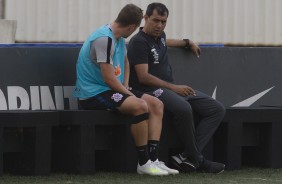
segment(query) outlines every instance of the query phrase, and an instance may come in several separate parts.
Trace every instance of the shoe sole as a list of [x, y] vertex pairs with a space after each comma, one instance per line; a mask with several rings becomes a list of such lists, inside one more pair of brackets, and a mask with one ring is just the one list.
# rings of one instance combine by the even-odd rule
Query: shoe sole
[[224, 172], [225, 170], [225, 168], [224, 168], [218, 172], [204, 172], [206, 171], [202, 170], [203, 171], [199, 170], [196, 172], [207, 173], [216, 174], [220, 174]]
[[163, 169], [164, 170], [168, 172], [168, 175], [176, 175], [180, 173], [178, 172], [174, 172]]
[[174, 175], [179, 174], [179, 171], [177, 170], [172, 171], [174, 170], [172, 169], [169, 170], [169, 168], [167, 169], [163, 168], [158, 166], [159, 168], [167, 172], [168, 172], [169, 175]]
[[175, 175], [179, 174], [179, 172], [168, 172], [169, 175]]
[[157, 176], [165, 176], [169, 175], [169, 173], [165, 174], [167, 173], [161, 174], [156, 174], [146, 173], [141, 171], [137, 171], [137, 174], [144, 175]]
[[215, 174], [220, 174], [224, 172], [225, 170], [223, 168], [223, 170]]

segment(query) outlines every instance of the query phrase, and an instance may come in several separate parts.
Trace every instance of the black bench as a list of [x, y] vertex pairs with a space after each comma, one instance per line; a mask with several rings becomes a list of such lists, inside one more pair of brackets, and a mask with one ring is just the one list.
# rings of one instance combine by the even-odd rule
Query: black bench
[[136, 158], [133, 139], [130, 134], [130, 127], [128, 123], [131, 117], [101, 110], [68, 110], [64, 111], [59, 111], [60, 117], [60, 125], [53, 130], [53, 152], [52, 159], [53, 171], [58, 172], [63, 172], [85, 174], [91, 174], [95, 172], [96, 168], [105, 170], [128, 171], [132, 164], [137, 162], [137, 156]]
[[[0, 176], [3, 172], [3, 167], [7, 171], [14, 173], [20, 174], [37, 175], [46, 175], [50, 174], [51, 166], [51, 158], [52, 126], [58, 126], [59, 122], [59, 115], [57, 111], [0, 111]], [[16, 135], [14, 134], [16, 131]]]
[[[55, 172], [64, 172], [84, 174], [93, 174], [97, 170], [119, 171], [132, 172], [136, 172], [137, 155], [135, 149], [128, 122], [130, 117], [106, 111], [66, 110], [64, 111], [0, 111], [0, 136], [2, 141], [0, 145], [1, 173], [3, 172], [3, 166], [10, 166], [5, 169], [11, 171], [15, 171], [21, 174], [44, 175], [48, 175], [51, 170]], [[227, 108], [226, 115], [222, 123], [208, 147], [207, 152], [209, 159], [214, 159], [221, 162], [226, 163], [228, 170], [240, 169], [242, 165], [250, 165], [277, 168], [282, 168], [282, 144], [280, 143], [282, 126], [282, 108], [260, 108]], [[173, 118], [165, 112], [160, 147], [160, 159], [168, 163], [169, 158], [174, 151], [182, 149], [181, 145], [173, 128], [169, 123]], [[17, 130], [20, 128], [21, 139], [17, 140], [20, 144], [12, 141], [7, 133], [11, 128]], [[3, 155], [6, 160], [3, 164]]]
[[[112, 112], [100, 110], [68, 110], [64, 111], [59, 111], [60, 115], [60, 126], [54, 128], [53, 132], [52, 163], [53, 171], [58, 172], [64, 172], [82, 174], [93, 174], [96, 170], [126, 172], [136, 172], [137, 156], [134, 141], [130, 132], [129, 116], [119, 114]], [[183, 149], [178, 139], [178, 137], [171, 123], [173, 119], [169, 113], [165, 113], [163, 120], [163, 130], [161, 136], [159, 158], [166, 163], [169, 163], [170, 155], [176, 152]], [[211, 159], [212, 155], [212, 146], [210, 143], [204, 155]]]
[[[133, 140], [131, 136], [128, 122], [130, 117], [116, 114], [112, 112], [102, 111], [77, 111], [60, 111], [61, 123], [61, 127], [56, 128], [53, 146], [53, 165], [55, 171], [62, 171], [74, 173], [88, 174], [93, 173], [97, 170], [136, 172], [137, 157]], [[282, 153], [282, 146], [279, 141], [281, 138], [280, 133], [282, 130], [282, 108], [258, 108], [227, 108], [225, 117], [214, 137], [205, 149], [204, 154], [208, 159], [213, 159], [225, 163], [228, 170], [240, 169], [242, 165], [265, 166], [265, 167], [278, 168], [282, 167], [282, 160], [280, 156]], [[160, 145], [160, 159], [169, 164], [170, 155], [183, 148], [179, 141], [173, 126], [169, 123], [172, 119], [171, 115], [165, 112]]]
[[[281, 49], [277, 48], [203, 48], [203, 53], [201, 57], [201, 62], [193, 62], [195, 58], [192, 53], [184, 49], [168, 48], [172, 61], [174, 77], [178, 84], [188, 84], [204, 92], [211, 93], [216, 86], [220, 86], [221, 91], [218, 99], [228, 106], [238, 101], [237, 97], [267, 88], [270, 80], [275, 86], [272, 95], [264, 95], [264, 101], [257, 102], [256, 106], [264, 103], [280, 105], [279, 99], [281, 90], [279, 78], [273, 81], [273, 75], [281, 76], [279, 69], [281, 65], [280, 59]], [[48, 147], [47, 153], [52, 152], [52, 170], [57, 171], [73, 171], [77, 173], [95, 173], [95, 165], [98, 170], [103, 167], [110, 169], [120, 166], [122, 170], [131, 170], [136, 165], [134, 145], [126, 121], [128, 117], [118, 116], [107, 112], [95, 113], [72, 110], [68, 112], [59, 112], [56, 116], [60, 119], [57, 127], [54, 119], [52, 149], [49, 149], [49, 143], [44, 149]], [[75, 83], [75, 65], [80, 46], [74, 48], [65, 46], [60, 48], [52, 47], [16, 48], [0, 48], [0, 54], [2, 63], [0, 69], [0, 78], [5, 79], [1, 81], [0, 92], [3, 110], [10, 110], [9, 97], [17, 97], [10, 91], [12, 86], [17, 86], [24, 91], [34, 105], [31, 109], [38, 108], [69, 109], [76, 108], [74, 104], [67, 101], [72, 101], [70, 89]], [[276, 132], [281, 132], [280, 110], [275, 110], [256, 109], [249, 112], [248, 108], [228, 108], [225, 119], [208, 148], [208, 153], [217, 160], [227, 163], [227, 169], [238, 169], [243, 164], [257, 164], [257, 158], [263, 158], [265, 166], [276, 167], [282, 167], [281, 160], [277, 153], [281, 154], [280, 135]], [[51, 163], [46, 163], [43, 170], [43, 163], [39, 160], [41, 147], [38, 142], [41, 138], [46, 141], [45, 136], [39, 135], [40, 129], [45, 129], [44, 124], [48, 127], [44, 132], [50, 133], [50, 121], [45, 121], [44, 115], [39, 118], [32, 119], [36, 112], [27, 111], [27, 115], [22, 112], [11, 114], [7, 111], [2, 111], [4, 117], [0, 117], [0, 136], [2, 144], [0, 144], [0, 175], [3, 171], [3, 152], [5, 159], [14, 153], [22, 153], [33, 163], [33, 167], [27, 166], [37, 174], [46, 174]], [[170, 118], [164, 117], [163, 131], [161, 139], [160, 155], [161, 159], [167, 162], [174, 149], [182, 149], [171, 128], [167, 123]], [[20, 133], [29, 144], [28, 146], [9, 134], [15, 133], [14, 129], [20, 129]], [[113, 151], [124, 151], [117, 154], [117, 159], [107, 165], [105, 159], [112, 155]], [[235, 90], [230, 88], [230, 82], [236, 86]], [[17, 98], [18, 106], [21, 106], [21, 98]], [[257, 118], [258, 114], [265, 114], [264, 118]], [[37, 98], [30, 98], [35, 94], [41, 94]], [[270, 57], [274, 58], [269, 62], [264, 62]], [[278, 121], [273, 121], [273, 117], [278, 116]], [[36, 153], [37, 157], [27, 153]], [[260, 73], [268, 73], [262, 77]], [[247, 88], [249, 84], [253, 84], [251, 88]], [[242, 66], [247, 70], [241, 71]], [[34, 136], [39, 137], [35, 142]], [[8, 126], [7, 122], [14, 122]], [[48, 100], [55, 102], [49, 104]], [[39, 127], [36, 122], [41, 122]], [[240, 116], [244, 119], [236, 119]], [[266, 139], [258, 139], [266, 136]], [[4, 164], [4, 168], [10, 164]], [[253, 71], [251, 76], [249, 71]], [[238, 136], [241, 141], [237, 140]]]
[[243, 165], [276, 168], [282, 168], [282, 133], [282, 108], [270, 107], [242, 107], [240, 108], [227, 108], [226, 115], [222, 123], [214, 137], [214, 156], [216, 160], [226, 163], [227, 169], [240, 169]]

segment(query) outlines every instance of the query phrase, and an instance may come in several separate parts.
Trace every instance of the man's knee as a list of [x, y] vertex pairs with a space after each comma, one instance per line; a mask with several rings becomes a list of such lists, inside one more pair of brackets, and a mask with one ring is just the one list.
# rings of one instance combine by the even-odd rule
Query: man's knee
[[147, 104], [144, 100], [140, 99], [140, 100], [137, 106], [136, 105], [137, 110], [141, 112], [146, 113], [148, 112], [148, 105]]
[[140, 114], [147, 113], [148, 113], [148, 106], [146, 102], [147, 101], [145, 101], [141, 99], [136, 99], [135, 101], [131, 103], [131, 109], [133, 113], [134, 116], [136, 116]]
[[160, 112], [162, 115], [164, 107], [164, 106], [163, 102], [156, 98], [153, 98], [149, 104], [149, 108], [151, 108], [153, 112], [155, 112], [159, 114]]
[[216, 113], [217, 113], [219, 118], [222, 120], [224, 118], [226, 110], [223, 104], [217, 101], [216, 100], [217, 104], [216, 109]]

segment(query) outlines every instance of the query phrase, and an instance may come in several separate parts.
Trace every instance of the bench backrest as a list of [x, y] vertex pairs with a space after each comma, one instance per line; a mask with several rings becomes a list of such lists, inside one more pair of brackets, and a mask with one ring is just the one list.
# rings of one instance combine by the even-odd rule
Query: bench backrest
[[[185, 49], [168, 48], [170, 61], [172, 66], [176, 83], [189, 85], [212, 96], [222, 102], [226, 107], [235, 106], [258, 106], [265, 105], [282, 106], [282, 65], [281, 61], [282, 55], [282, 48], [262, 48], [208, 47], [203, 47], [200, 59], [196, 59], [193, 54]], [[13, 44], [0, 46], [0, 110], [15, 110], [19, 109], [32, 110], [54, 110], [77, 109], [77, 101], [72, 96], [73, 87], [75, 82], [75, 67], [77, 58], [81, 44], [41, 44], [29, 45]]]

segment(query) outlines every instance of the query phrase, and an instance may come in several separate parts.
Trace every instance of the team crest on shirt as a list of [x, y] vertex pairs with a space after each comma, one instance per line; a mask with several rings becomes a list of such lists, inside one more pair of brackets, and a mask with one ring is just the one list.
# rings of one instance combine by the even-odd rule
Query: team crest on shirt
[[114, 75], [117, 77], [121, 75], [121, 69], [120, 65], [116, 66], [114, 68]]
[[152, 93], [156, 96], [155, 97], [159, 98], [158, 97], [160, 96], [161, 96], [161, 95], [163, 92], [164, 91], [160, 88], [156, 90]]
[[152, 55], [153, 53], [154, 62], [152, 63], [156, 64], [159, 64], [159, 55], [157, 51], [153, 46], [151, 49]]
[[119, 93], [116, 93], [112, 95], [111, 100], [112, 98], [115, 102], [119, 102], [123, 97], [123, 95]]
[[161, 38], [161, 42], [163, 43], [164, 47], [166, 46], [165, 39], [163, 38]]

